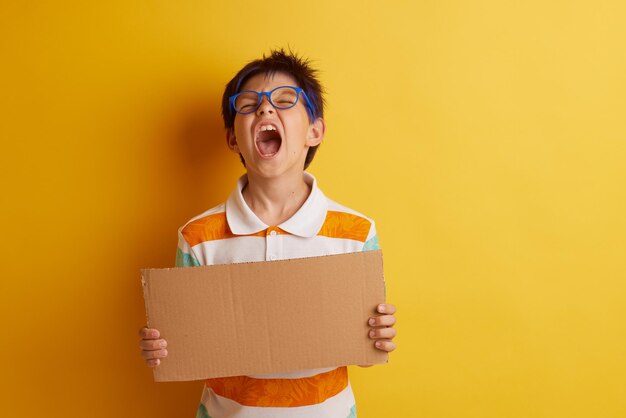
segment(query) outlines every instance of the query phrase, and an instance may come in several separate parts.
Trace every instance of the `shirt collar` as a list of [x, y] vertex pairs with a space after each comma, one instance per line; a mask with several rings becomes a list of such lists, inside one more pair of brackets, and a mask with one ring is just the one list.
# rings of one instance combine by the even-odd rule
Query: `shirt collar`
[[[315, 177], [304, 171], [304, 178], [306, 183], [311, 186], [311, 191], [307, 199], [299, 210], [290, 218], [277, 227], [291, 234], [303, 237], [313, 237], [319, 232], [325, 220], [328, 207], [328, 200], [318, 187]], [[246, 174], [239, 178], [236, 187], [226, 202], [226, 217], [231, 232], [236, 235], [248, 235], [257, 233], [270, 227], [259, 219], [247, 205], [242, 195], [242, 191], [248, 181]]]

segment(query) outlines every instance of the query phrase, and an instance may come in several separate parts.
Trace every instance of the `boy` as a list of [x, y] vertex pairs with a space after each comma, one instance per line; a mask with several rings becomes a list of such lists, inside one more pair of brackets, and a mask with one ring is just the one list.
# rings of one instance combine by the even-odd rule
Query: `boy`
[[[248, 64], [227, 84], [223, 97], [222, 108], [228, 147], [239, 156], [247, 171], [226, 202], [192, 219], [179, 230], [177, 266], [190, 266], [272, 260], [317, 256], [378, 249], [378, 241], [373, 221], [325, 197], [319, 189], [313, 176], [305, 172], [324, 136], [322, 88], [308, 62], [281, 49]], [[298, 371], [287, 373], [207, 379], [197, 417], [264, 417], [341, 418], [356, 417], [355, 402], [345, 367]], [[370, 336], [378, 349], [389, 352], [395, 350], [394, 305], [382, 304], [375, 308], [381, 315], [367, 319], [371, 327]], [[167, 354], [166, 341], [160, 338], [158, 330], [144, 328], [140, 331], [142, 355], [149, 367], [157, 367]]]

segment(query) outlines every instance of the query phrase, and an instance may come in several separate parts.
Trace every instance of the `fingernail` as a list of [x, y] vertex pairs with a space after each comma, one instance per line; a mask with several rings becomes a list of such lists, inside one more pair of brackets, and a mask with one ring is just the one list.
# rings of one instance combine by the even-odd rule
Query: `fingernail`
[[157, 338], [158, 336], [158, 334], [157, 333], [153, 331], [153, 332], [150, 333], [150, 337]]
[[161, 350], [161, 355], [165, 357], [165, 355], [166, 357], [168, 353], [167, 350]]
[[371, 332], [370, 330], [369, 336], [373, 338], [375, 336], [375, 332], [372, 330]]
[[160, 347], [161, 348], [165, 348], [167, 345], [166, 341], [162, 341], [162, 343], [161, 341], [159, 345]]
[[375, 320], [374, 318], [370, 318], [369, 321], [369, 325], [373, 325], [375, 324]]
[[381, 305], [378, 306], [378, 310], [380, 313], [384, 313], [385, 311], [385, 306], [381, 304]]
[[382, 342], [377, 342], [375, 343], [376, 347], [381, 348], [382, 346]]

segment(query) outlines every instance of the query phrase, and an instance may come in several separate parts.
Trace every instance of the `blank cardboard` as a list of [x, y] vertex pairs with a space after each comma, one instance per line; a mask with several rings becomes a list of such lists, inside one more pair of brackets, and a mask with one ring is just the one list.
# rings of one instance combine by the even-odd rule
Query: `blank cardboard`
[[141, 270], [148, 327], [158, 329], [168, 344], [168, 355], [154, 371], [155, 381], [182, 381], [231, 376], [282, 372], [357, 364], [370, 365], [388, 362], [388, 354], [374, 348], [373, 341], [368, 336], [368, 318], [375, 315], [376, 306], [386, 300], [381, 250], [288, 260], [179, 268]]

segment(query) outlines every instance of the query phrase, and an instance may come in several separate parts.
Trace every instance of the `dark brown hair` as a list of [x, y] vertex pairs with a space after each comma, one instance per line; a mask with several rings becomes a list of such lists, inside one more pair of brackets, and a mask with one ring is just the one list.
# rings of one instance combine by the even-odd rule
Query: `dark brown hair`
[[[318, 118], [323, 118], [325, 102], [323, 96], [323, 89], [317, 77], [317, 70], [313, 69], [307, 59], [299, 56], [290, 50], [286, 51], [282, 49], [271, 50], [269, 55], [253, 61], [244, 66], [226, 86], [222, 99], [222, 114], [225, 127], [228, 131], [234, 128], [235, 111], [230, 106], [229, 97], [239, 92], [248, 79], [258, 74], [265, 74], [269, 76], [279, 72], [293, 77], [299, 87], [303, 89], [312, 107], [305, 106], [311, 123]], [[319, 145], [309, 147], [305, 161], [304, 170], [311, 163]]]

